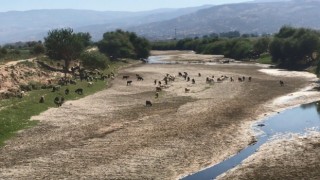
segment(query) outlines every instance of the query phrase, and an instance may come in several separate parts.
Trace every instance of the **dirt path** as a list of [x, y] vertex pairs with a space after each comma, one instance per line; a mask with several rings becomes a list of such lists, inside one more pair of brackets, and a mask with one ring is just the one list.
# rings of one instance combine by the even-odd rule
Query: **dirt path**
[[[68, 101], [60, 108], [53, 108], [33, 118], [40, 121], [39, 125], [21, 132], [0, 149], [0, 176], [4, 179], [150, 179], [174, 179], [219, 162], [247, 146], [252, 140], [251, 123], [262, 114], [276, 109], [265, 105], [271, 99], [296, 91], [310, 83], [311, 77], [281, 77], [287, 84], [283, 87], [279, 86], [279, 77], [260, 72], [258, 66], [226, 65], [207, 66], [203, 65], [181, 65], [177, 64], [167, 65], [147, 64], [124, 69], [114, 81], [110, 88], [95, 94], [76, 101]], [[189, 73], [191, 77], [195, 79], [196, 85], [179, 78], [163, 91], [158, 99], [154, 99], [155, 89], [153, 83], [154, 79], [162, 79], [166, 73], [177, 75], [179, 71]], [[234, 82], [226, 81], [209, 86], [205, 82], [205, 78], [212, 75], [219, 76], [224, 75], [236, 77], [253, 76], [252, 82]], [[126, 86], [126, 81], [122, 79], [122, 75], [130, 75], [133, 82], [131, 86]], [[146, 99], [154, 102], [152, 107], [144, 107]], [[144, 81], [136, 81], [135, 74], [139, 74], [144, 77]], [[191, 89], [190, 93], [183, 92], [186, 87]], [[200, 72], [202, 77], [196, 76]]]

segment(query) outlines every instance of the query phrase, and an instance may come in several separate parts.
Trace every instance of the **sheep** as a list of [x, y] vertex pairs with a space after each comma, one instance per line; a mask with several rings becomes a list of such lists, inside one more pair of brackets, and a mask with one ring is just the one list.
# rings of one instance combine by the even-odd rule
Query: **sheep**
[[66, 89], [65, 90], [65, 95], [68, 95], [70, 90], [68, 88]]
[[195, 80], [193, 78], [192, 80], [192, 84], [195, 84]]
[[44, 96], [41, 96], [39, 102], [40, 103], [44, 103], [45, 99]]
[[88, 82], [88, 85], [86, 86], [90, 87], [93, 86], [93, 82]]
[[190, 80], [190, 77], [187, 77], [187, 82], [191, 81]]
[[181, 72], [179, 72], [178, 75], [180, 77], [182, 77], [183, 76]]
[[248, 80], [250, 83], [252, 79], [252, 77], [249, 77]]
[[284, 86], [284, 82], [281, 80], [279, 81], [280, 85], [280, 86]]
[[149, 105], [151, 108], [152, 104], [151, 101], [147, 100], [146, 103], [147, 108]]
[[185, 93], [190, 92], [190, 89], [186, 88], [185, 89]]
[[133, 80], [129, 80], [128, 82], [127, 80], [127, 86], [130, 85], [131, 85], [132, 81]]
[[201, 73], [198, 73], [198, 76], [201, 77]]
[[233, 82], [235, 80], [231, 77], [230, 76], [230, 81]]
[[69, 80], [70, 84], [76, 85], [77, 84], [75, 80], [70, 80], [70, 82]]
[[25, 91], [21, 91], [17, 96], [20, 98], [21, 98], [25, 95]]
[[59, 91], [61, 87], [60, 85], [57, 85], [52, 87], [52, 92]]
[[138, 76], [137, 79], [139, 81], [143, 81], [144, 79], [140, 76]]
[[75, 90], [75, 94], [76, 93], [80, 95], [84, 94], [83, 93], [83, 89], [81, 88], [79, 88]]
[[155, 94], [155, 98], [158, 98], [159, 97], [159, 93], [157, 91]]
[[162, 91], [162, 88], [160, 87], [156, 87], [156, 92], [158, 92]]
[[57, 106], [60, 106], [60, 101], [59, 97], [55, 97], [54, 102]]
[[128, 75], [124, 75], [122, 79], [128, 79], [130, 77]]

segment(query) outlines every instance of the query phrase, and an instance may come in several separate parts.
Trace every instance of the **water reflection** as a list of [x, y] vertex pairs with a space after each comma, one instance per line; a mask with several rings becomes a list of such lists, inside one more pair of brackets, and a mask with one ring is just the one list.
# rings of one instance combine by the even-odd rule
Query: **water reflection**
[[301, 108], [305, 109], [309, 108], [313, 108], [315, 106], [318, 113], [320, 116], [320, 101], [317, 101], [319, 102], [305, 104], [301, 105]]

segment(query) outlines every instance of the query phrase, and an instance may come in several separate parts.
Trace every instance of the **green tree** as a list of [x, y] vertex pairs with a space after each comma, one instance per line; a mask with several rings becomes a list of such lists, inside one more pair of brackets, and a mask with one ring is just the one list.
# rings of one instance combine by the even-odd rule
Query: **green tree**
[[268, 51], [270, 42], [271, 41], [270, 38], [266, 37], [263, 37], [258, 39], [254, 42], [253, 46], [253, 50], [257, 53], [260, 54]]
[[89, 52], [83, 52], [80, 57], [82, 64], [85, 68], [92, 69], [98, 69], [102, 70], [106, 69], [107, 65], [107, 64], [109, 61], [109, 59], [103, 54], [99, 52], [93, 51]]
[[87, 44], [89, 39], [87, 39], [83, 38], [82, 34], [72, 32], [74, 31], [70, 28], [63, 29], [65, 28], [62, 29], [56, 29], [48, 32], [48, 36], [46, 37], [45, 38], [45, 46], [47, 50], [47, 55], [51, 58], [57, 60], [64, 60], [65, 65], [64, 63], [65, 75], [68, 71], [69, 67], [71, 61], [79, 57], [81, 53], [85, 48], [86, 43]]
[[285, 26], [285, 27], [281, 28], [279, 32], [275, 36], [269, 47], [270, 53], [274, 62], [278, 63], [280, 67], [288, 68], [293, 69], [302, 69], [307, 67], [311, 65], [315, 60], [313, 54], [319, 51], [320, 43], [319, 36], [320, 38], [320, 33], [311, 29], [301, 28], [295, 28]]
[[37, 44], [33, 46], [32, 50], [32, 54], [38, 55], [46, 53], [45, 52], [45, 48], [43, 44], [37, 43]]
[[135, 33], [125, 32], [121, 30], [118, 30], [114, 32], [108, 32], [104, 33], [103, 38], [102, 40], [97, 43], [100, 52], [101, 52], [113, 59], [122, 58], [135, 58], [133, 59], [141, 58], [145, 58], [149, 56], [149, 53], [151, 48], [150, 44], [145, 38], [141, 38], [136, 35]]

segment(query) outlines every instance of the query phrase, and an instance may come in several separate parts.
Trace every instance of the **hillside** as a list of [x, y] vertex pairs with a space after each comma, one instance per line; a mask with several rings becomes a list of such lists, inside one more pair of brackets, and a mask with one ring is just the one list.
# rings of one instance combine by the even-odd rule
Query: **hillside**
[[242, 33], [273, 33], [278, 31], [281, 26], [286, 25], [290, 25], [296, 27], [308, 27], [318, 29], [320, 28], [320, 24], [318, 20], [320, 16], [320, 1], [291, 1], [289, 2], [265, 2], [232, 4], [216, 6], [198, 11], [194, 13], [178, 17], [167, 21], [151, 23], [140, 26], [133, 27], [129, 29], [147, 37], [153, 39], [160, 39], [173, 38], [175, 28], [177, 31], [177, 37], [182, 38], [188, 36], [199, 36], [215, 32], [215, 33], [238, 30]]
[[211, 7], [209, 6], [201, 6], [199, 7], [177, 9], [159, 9], [150, 11], [136, 12], [99, 11], [63, 9], [59, 10], [40, 10], [20, 11], [0, 12], [0, 44], [2, 43], [22, 41], [41, 40], [46, 35], [49, 30], [57, 28], [70, 27], [78, 31], [83, 31], [90, 32], [95, 40], [102, 38], [102, 33], [113, 30], [117, 28], [124, 28], [124, 27], [140, 25], [144, 23], [148, 23], [166, 20], [178, 17], [182, 15], [188, 14], [204, 8]]

